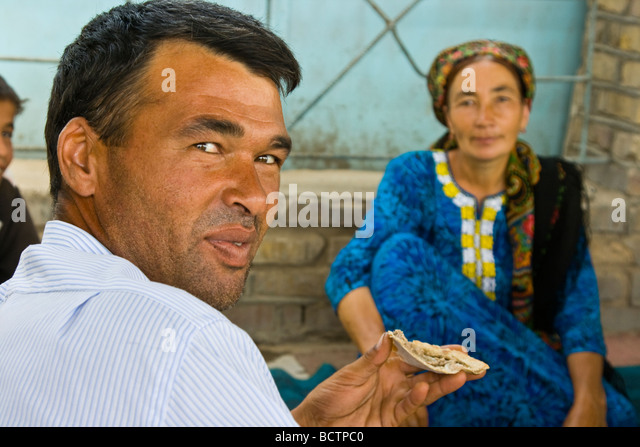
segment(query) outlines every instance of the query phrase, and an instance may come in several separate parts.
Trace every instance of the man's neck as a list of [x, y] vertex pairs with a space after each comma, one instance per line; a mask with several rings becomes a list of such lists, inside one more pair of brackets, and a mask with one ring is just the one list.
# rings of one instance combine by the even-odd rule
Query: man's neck
[[87, 216], [95, 216], [95, 213], [83, 212], [83, 210], [89, 206], [88, 199], [69, 194], [62, 190], [59, 193], [54, 207], [53, 218], [73, 225], [85, 231], [93, 236], [104, 245], [104, 236], [100, 230], [102, 228], [97, 219], [88, 218]]

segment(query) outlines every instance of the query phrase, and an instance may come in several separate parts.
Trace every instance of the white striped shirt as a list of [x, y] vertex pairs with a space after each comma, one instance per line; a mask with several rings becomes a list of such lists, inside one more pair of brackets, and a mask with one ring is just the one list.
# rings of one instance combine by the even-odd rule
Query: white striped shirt
[[221, 313], [183, 290], [151, 281], [129, 261], [113, 255], [91, 235], [72, 225], [59, 221], [47, 222], [41, 244], [31, 246], [24, 251], [14, 277], [0, 286], [0, 426], [296, 426], [295, 422], [280, 395], [263, 357], [248, 334], [233, 324]]

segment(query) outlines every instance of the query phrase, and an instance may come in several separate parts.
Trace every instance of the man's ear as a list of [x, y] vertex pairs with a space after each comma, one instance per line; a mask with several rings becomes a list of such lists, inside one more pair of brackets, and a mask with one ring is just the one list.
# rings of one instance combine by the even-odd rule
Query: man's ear
[[57, 153], [61, 173], [64, 181], [73, 192], [83, 197], [91, 196], [95, 191], [95, 187], [97, 183], [96, 150], [100, 140], [85, 118], [75, 117], [68, 122], [61, 132], [58, 139]]

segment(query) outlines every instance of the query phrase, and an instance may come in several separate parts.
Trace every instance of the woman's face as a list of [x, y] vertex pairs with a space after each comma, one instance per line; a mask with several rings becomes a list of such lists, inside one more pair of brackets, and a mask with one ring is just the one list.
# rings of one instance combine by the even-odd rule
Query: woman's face
[[[456, 139], [461, 153], [477, 161], [489, 161], [507, 157], [515, 145], [519, 133], [525, 130], [529, 119], [529, 106], [523, 101], [519, 86], [519, 82], [514, 73], [503, 65], [491, 60], [484, 59], [472, 63], [461, 69], [450, 83], [445, 113], [449, 129]], [[475, 76], [475, 90], [474, 88], [471, 76]]]

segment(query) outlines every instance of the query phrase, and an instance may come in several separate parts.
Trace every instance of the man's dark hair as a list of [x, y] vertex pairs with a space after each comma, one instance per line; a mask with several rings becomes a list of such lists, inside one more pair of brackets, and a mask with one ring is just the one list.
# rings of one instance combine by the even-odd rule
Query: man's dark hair
[[243, 64], [253, 73], [271, 79], [285, 96], [295, 89], [302, 79], [299, 64], [285, 42], [270, 31], [260, 22], [252, 17], [222, 6], [200, 0], [157, 0], [144, 3], [125, 3], [97, 16], [83, 28], [76, 40], [66, 48], [61, 58], [53, 83], [45, 131], [50, 177], [50, 192], [55, 202], [63, 182], [56, 153], [58, 136], [66, 124], [74, 117], [84, 117], [105, 144], [113, 146], [125, 145], [134, 112], [143, 102], [142, 85], [146, 67], [158, 45], [168, 39], [180, 39], [200, 44], [218, 54], [223, 55]]
[[1, 75], [0, 77], [0, 101], [9, 101], [14, 104], [16, 110], [15, 114], [18, 115], [23, 111], [23, 103], [26, 101], [21, 99], [14, 90], [5, 80]]

